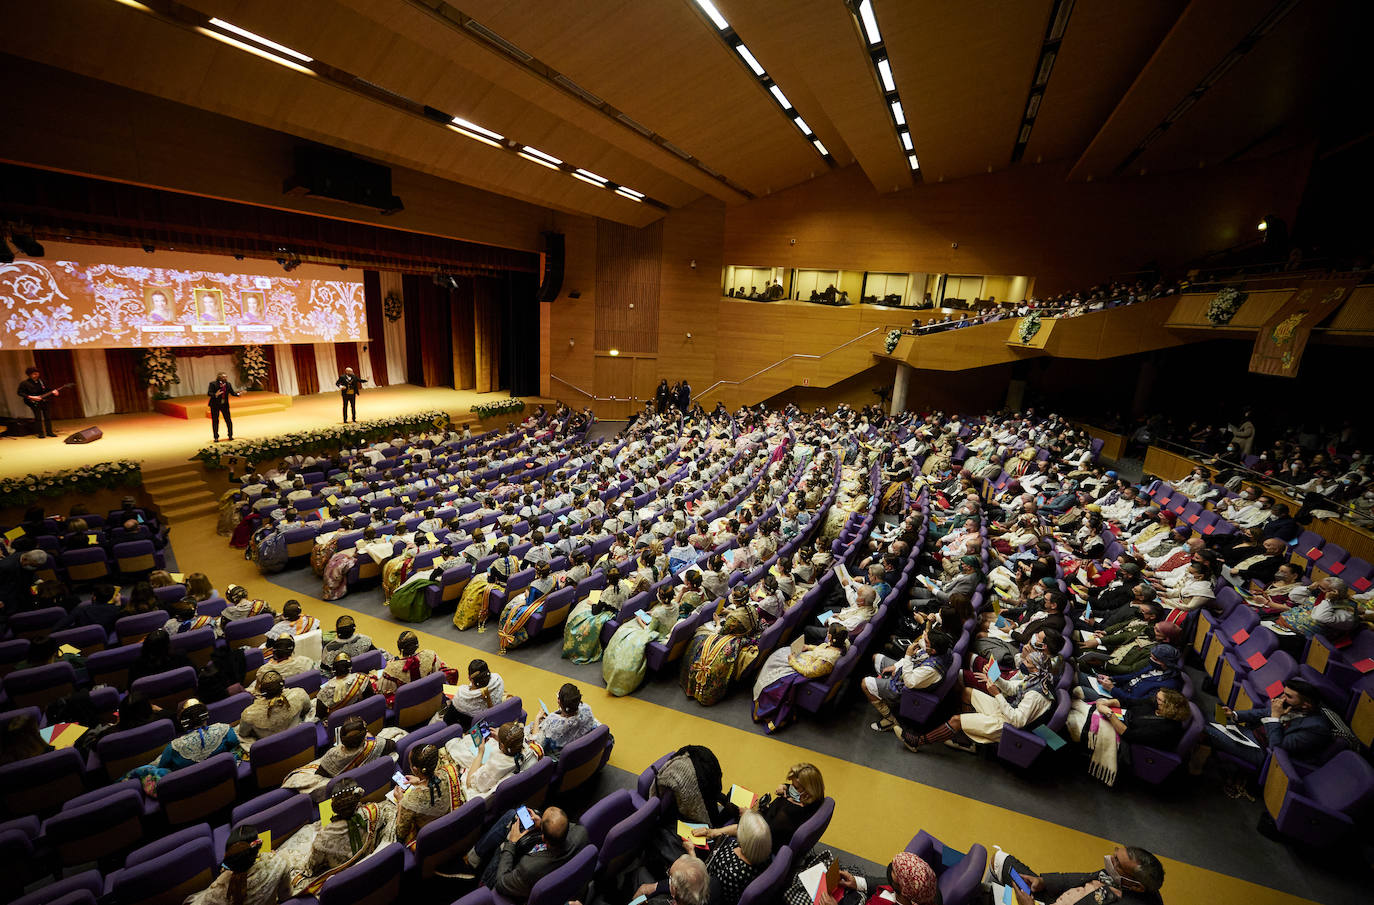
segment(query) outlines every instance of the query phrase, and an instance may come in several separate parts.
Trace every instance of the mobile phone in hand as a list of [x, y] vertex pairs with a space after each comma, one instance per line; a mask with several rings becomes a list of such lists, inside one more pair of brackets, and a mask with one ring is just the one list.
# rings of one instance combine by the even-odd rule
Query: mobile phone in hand
[[1033, 897], [1033, 893], [1028, 884], [1016, 870], [1013, 868], [1009, 870], [1010, 877], [1017, 888], [1028, 895]]
[[529, 830], [533, 825], [534, 821], [533, 814], [527, 806], [523, 806], [516, 810], [516, 816], [519, 821], [522, 830]]

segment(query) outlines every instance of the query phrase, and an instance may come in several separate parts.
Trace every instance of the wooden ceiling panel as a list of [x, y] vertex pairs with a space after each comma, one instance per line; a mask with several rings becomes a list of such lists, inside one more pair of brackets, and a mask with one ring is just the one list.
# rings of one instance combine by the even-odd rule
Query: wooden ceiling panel
[[1078, 155], [1087, 147], [1101, 123], [1107, 118], [1185, 7], [1188, 0], [1118, 0], [1114, 2], [1078, 2], [1073, 9], [1023, 160], [1027, 162], [1048, 161]]
[[965, 0], [955, 3], [938, 0], [874, 0], [877, 17], [894, 69], [894, 75], [926, 182], [957, 178], [1008, 166], [1050, 14], [1051, 0], [1021, 0], [1012, 4], [995, 0]]
[[[1157, 141], [1132, 163], [1132, 170], [1160, 171], [1216, 164], [1274, 133], [1313, 132], [1325, 109], [1326, 65], [1335, 61], [1327, 43], [1337, 4], [1301, 3], [1292, 11]], [[1291, 135], [1280, 136], [1291, 141]]]
[[1189, 3], [1070, 172], [1070, 179], [1104, 178], [1111, 175], [1132, 151], [1237, 44], [1272, 7], [1268, 0], [1194, 0]]
[[842, 166], [857, 161], [878, 191], [886, 192], [912, 186], [912, 177], [882, 97], [882, 91], [863, 41], [847, 8], [833, 0], [791, 0], [780, 16], [780, 6], [751, 0], [720, 0], [715, 4], [749, 46], [772, 61], [770, 71], [790, 100]]
[[[477, 21], [756, 194], [765, 194], [797, 183], [826, 168], [808, 140], [795, 128], [689, 0], [583, 0], [563, 15], [549, 15], [549, 5], [541, 0], [461, 0], [454, 4]], [[759, 62], [767, 69], [771, 61], [760, 55]]]

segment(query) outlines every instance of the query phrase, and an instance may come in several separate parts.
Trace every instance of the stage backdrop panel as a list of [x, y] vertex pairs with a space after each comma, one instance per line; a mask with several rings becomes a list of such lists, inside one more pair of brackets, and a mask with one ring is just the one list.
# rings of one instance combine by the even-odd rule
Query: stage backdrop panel
[[341, 270], [305, 264], [286, 274], [275, 262], [233, 260], [229, 257], [49, 243], [44, 259], [20, 259], [0, 267], [0, 350], [174, 347], [254, 344], [355, 342], [368, 340], [362, 280], [342, 278]]

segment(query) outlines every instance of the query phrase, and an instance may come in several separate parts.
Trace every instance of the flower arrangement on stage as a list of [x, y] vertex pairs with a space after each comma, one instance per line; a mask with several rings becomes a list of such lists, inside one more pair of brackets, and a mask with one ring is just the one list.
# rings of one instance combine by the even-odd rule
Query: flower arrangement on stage
[[220, 469], [242, 464], [250, 467], [290, 455], [318, 455], [369, 444], [398, 436], [447, 430], [451, 425], [450, 415], [440, 410], [419, 413], [280, 435], [273, 437], [238, 440], [202, 448], [191, 459], [203, 461], [207, 468]]
[[264, 388], [269, 376], [269, 368], [263, 346], [254, 344], [250, 344], [242, 347], [237, 351], [235, 357], [242, 384], [250, 389], [257, 390]]
[[155, 399], [167, 399], [172, 398], [168, 388], [180, 382], [177, 372], [175, 353], [168, 347], [156, 347], [144, 350], [140, 363], [139, 376], [142, 383], [153, 390]]
[[1207, 320], [1214, 326], [1222, 326], [1228, 324], [1238, 311], [1248, 295], [1235, 287], [1226, 287], [1220, 290], [1209, 304], [1206, 313]]
[[892, 329], [888, 331], [885, 340], [885, 348], [887, 353], [892, 353], [900, 341], [902, 333], [901, 329]]
[[526, 404], [522, 399], [512, 398], [471, 405], [470, 411], [478, 415], [479, 419], [483, 419], [521, 412], [526, 408]]
[[0, 508], [27, 506], [41, 499], [92, 493], [101, 490], [142, 486], [143, 480], [141, 466], [137, 461], [119, 460], [72, 469], [0, 479]]
[[1028, 344], [1039, 331], [1041, 327], [1042, 315], [1037, 311], [1032, 311], [1029, 315], [1023, 318], [1018, 329], [1018, 338], [1022, 344]]
[[383, 311], [387, 320], [394, 322], [400, 320], [403, 315], [403, 301], [401, 296], [393, 290], [387, 294], [383, 301]]

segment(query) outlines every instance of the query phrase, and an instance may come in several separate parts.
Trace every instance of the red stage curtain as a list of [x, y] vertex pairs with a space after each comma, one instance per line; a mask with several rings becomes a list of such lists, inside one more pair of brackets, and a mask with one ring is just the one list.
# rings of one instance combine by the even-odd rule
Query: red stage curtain
[[150, 403], [146, 388], [139, 380], [139, 367], [143, 350], [129, 348], [105, 349], [107, 364], [116, 413], [148, 411]]
[[[74, 360], [71, 350], [61, 349], [57, 350], [34, 350], [34, 365], [39, 368], [43, 379], [50, 388], [58, 388], [65, 384], [77, 382]], [[50, 416], [54, 420], [80, 418], [85, 417], [78, 389], [74, 386], [60, 392], [58, 396], [51, 399], [49, 407]]]
[[357, 342], [342, 342], [334, 344], [337, 370], [341, 375], [346, 368], [352, 368], [357, 374], [360, 369], [358, 347]]
[[378, 270], [366, 270], [363, 275], [366, 321], [369, 338], [368, 352], [374, 377], [374, 386], [384, 386], [389, 385], [385, 338], [385, 318]]
[[403, 278], [403, 288], [408, 364], [408, 382], [423, 386], [454, 386], [453, 362], [451, 351], [451, 313], [452, 303], [449, 290], [438, 288], [430, 277], [407, 273]]
[[292, 344], [291, 348], [296, 371], [298, 391], [299, 395], [308, 395], [318, 393], [319, 389], [318, 373], [315, 356], [315, 350], [312, 344]]

